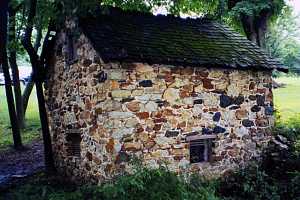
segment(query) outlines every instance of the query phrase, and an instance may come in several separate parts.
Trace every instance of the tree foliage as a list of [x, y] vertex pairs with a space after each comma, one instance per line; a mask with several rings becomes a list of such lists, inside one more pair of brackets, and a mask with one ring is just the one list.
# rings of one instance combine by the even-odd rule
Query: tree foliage
[[267, 35], [267, 52], [274, 57], [280, 58], [287, 67], [292, 68], [295, 62], [298, 58], [300, 53], [300, 42], [299, 40], [300, 28], [297, 22], [298, 16], [293, 15], [291, 7], [285, 7], [282, 11], [278, 18], [271, 23], [269, 31]]

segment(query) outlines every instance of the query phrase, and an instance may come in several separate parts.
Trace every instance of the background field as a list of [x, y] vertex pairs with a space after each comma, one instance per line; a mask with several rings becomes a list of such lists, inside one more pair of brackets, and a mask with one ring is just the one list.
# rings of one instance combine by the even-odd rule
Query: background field
[[286, 85], [282, 87], [277, 89], [273, 89], [274, 95], [274, 103], [276, 108], [279, 112], [282, 120], [285, 120], [294, 115], [297, 113], [300, 113], [300, 77], [281, 77], [274, 80], [278, 82], [278, 83], [282, 83]]
[[[36, 96], [35, 95], [35, 90], [34, 90], [30, 98], [28, 106], [28, 109], [26, 113], [26, 127], [23, 131], [22, 134], [22, 138], [24, 143], [28, 143], [34, 139], [39, 137], [40, 133], [40, 126], [38, 109]], [[12, 136], [10, 126], [10, 122], [9, 118], [7, 105], [6, 101], [5, 90], [4, 86], [0, 86], [0, 150], [4, 149], [12, 145]]]

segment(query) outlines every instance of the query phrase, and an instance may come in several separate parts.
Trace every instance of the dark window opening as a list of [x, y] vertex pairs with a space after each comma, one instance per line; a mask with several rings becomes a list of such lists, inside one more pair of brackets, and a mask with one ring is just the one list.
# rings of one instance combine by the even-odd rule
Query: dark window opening
[[212, 150], [212, 139], [197, 139], [199, 140], [194, 140], [190, 141], [190, 162], [192, 163], [209, 162], [211, 158]]
[[81, 152], [81, 148], [80, 146], [81, 142], [81, 138], [80, 133], [68, 133], [66, 138], [67, 142], [67, 150], [68, 156], [71, 156], [80, 158]]

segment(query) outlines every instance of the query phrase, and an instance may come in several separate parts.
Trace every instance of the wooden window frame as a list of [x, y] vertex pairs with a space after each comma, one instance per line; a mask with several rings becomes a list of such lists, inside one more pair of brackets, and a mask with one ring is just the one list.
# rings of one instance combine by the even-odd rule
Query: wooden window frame
[[[193, 136], [190, 136], [186, 138], [186, 141], [189, 142], [190, 158], [190, 163], [192, 164], [203, 163], [212, 162], [212, 152], [213, 140], [217, 137], [214, 135], [197, 135]], [[198, 161], [194, 161], [192, 157], [193, 155], [191, 154], [193, 150], [191, 149], [199, 146], [203, 146], [203, 153], [197, 152], [201, 155], [197, 155], [199, 156], [202, 155], [203, 157], [198, 159]]]

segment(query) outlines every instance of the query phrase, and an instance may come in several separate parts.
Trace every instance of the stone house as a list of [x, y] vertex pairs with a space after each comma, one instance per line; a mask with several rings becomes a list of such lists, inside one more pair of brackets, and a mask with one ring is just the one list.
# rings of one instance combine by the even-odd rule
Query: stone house
[[113, 8], [101, 10], [97, 16], [92, 16], [67, 23], [65, 29], [60, 32], [56, 47], [55, 65], [51, 69], [46, 84], [46, 99], [56, 165], [60, 171], [75, 179], [93, 182], [101, 182], [131, 170], [130, 160], [134, 157], [141, 159], [146, 166], [155, 167], [162, 163], [166, 164], [170, 170], [177, 172], [197, 172], [210, 175], [218, 175], [245, 164], [252, 159], [258, 159], [264, 147], [271, 137], [270, 130], [274, 124], [271, 70], [287, 70], [277, 61], [272, 59], [257, 46], [227, 27], [209, 19], [186, 19], [170, 16], [157, 16], [135, 12], [127, 12]]

